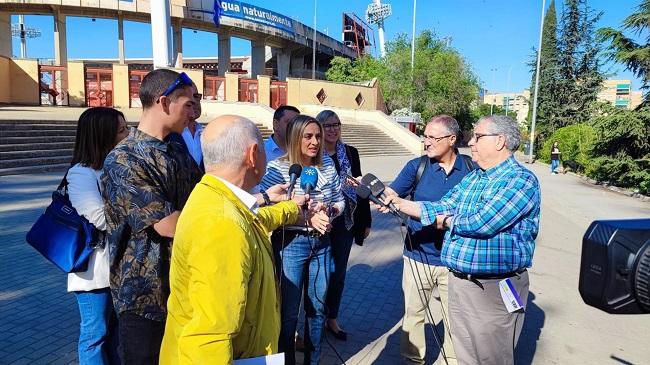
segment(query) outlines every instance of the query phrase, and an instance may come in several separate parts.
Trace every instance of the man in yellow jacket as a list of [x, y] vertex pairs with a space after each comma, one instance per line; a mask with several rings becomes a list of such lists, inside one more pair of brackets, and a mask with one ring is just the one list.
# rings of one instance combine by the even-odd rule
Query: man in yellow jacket
[[[206, 174], [192, 192], [179, 218], [174, 239], [170, 273], [170, 296], [168, 302], [168, 313], [160, 358], [160, 364], [230, 364], [235, 359], [256, 357], [276, 353], [280, 327], [278, 289], [274, 269], [272, 247], [267, 233], [282, 225], [294, 223], [299, 217], [299, 205], [294, 201], [287, 201], [266, 207], [258, 208], [259, 199], [246, 192], [258, 184], [265, 172], [265, 155], [262, 138], [257, 128], [249, 119], [233, 116], [223, 116], [214, 120], [204, 129], [201, 141]], [[311, 221], [315, 228], [325, 230], [327, 223], [325, 215], [314, 217]], [[280, 201], [280, 189], [268, 193]]]

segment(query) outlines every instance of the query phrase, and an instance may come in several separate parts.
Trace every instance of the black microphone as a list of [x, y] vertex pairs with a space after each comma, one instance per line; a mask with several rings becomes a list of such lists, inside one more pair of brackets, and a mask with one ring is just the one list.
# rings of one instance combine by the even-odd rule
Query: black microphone
[[[385, 199], [387, 197], [384, 193], [385, 188], [385, 184], [379, 179], [375, 175], [368, 173], [363, 176], [361, 180], [361, 184], [365, 185], [371, 190], [371, 194], [379, 198]], [[396, 211], [395, 207], [391, 202], [390, 207], [391, 209]]]
[[372, 193], [371, 189], [365, 185], [358, 185], [355, 190], [358, 196], [363, 199], [368, 199], [374, 203], [383, 207], [388, 208], [390, 212], [396, 216], [401, 217], [398, 211], [392, 206], [387, 205]]
[[302, 166], [298, 164], [294, 164], [290, 166], [289, 171], [289, 178], [290, 176], [289, 186], [287, 190], [287, 199], [291, 199], [291, 195], [293, 191], [296, 182], [302, 171]]

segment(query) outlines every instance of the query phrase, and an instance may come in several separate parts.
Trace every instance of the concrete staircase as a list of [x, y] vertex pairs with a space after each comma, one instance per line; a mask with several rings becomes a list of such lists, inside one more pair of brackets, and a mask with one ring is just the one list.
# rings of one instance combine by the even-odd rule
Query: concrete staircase
[[[76, 121], [67, 120], [0, 120], [0, 176], [28, 173], [33, 173], [62, 170], [68, 167], [72, 156], [76, 131]], [[409, 155], [409, 151], [384, 132], [372, 125], [348, 123], [344, 122], [342, 137], [345, 142], [357, 148], [362, 156]], [[257, 124], [265, 139], [271, 134], [271, 130], [263, 125]]]

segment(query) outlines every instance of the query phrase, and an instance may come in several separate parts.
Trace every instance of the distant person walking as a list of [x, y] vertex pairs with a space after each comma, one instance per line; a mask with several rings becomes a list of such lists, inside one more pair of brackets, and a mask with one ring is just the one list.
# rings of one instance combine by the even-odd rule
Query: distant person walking
[[[71, 166], [66, 175], [70, 202], [80, 215], [84, 217], [99, 230], [106, 231], [106, 220], [104, 210], [104, 204], [99, 187], [104, 160], [110, 151], [129, 134], [123, 114], [115, 109], [103, 107], [96, 107], [84, 111], [79, 118]], [[74, 293], [78, 303], [80, 316], [80, 329], [78, 347], [79, 364], [119, 364], [117, 326], [117, 320], [113, 307], [109, 284], [109, 246], [105, 243], [94, 250], [90, 257], [87, 270], [68, 274], [68, 291]]]
[[560, 157], [561, 153], [558, 142], [557, 141], [553, 143], [551, 150], [551, 173], [553, 174], [557, 174], [557, 171], [556, 171], [559, 166]]

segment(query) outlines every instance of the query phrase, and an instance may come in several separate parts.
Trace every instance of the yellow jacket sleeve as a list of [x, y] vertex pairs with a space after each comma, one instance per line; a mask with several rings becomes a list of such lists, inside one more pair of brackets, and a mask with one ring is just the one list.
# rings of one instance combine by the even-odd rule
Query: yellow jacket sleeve
[[266, 228], [270, 232], [283, 225], [289, 224], [293, 224], [298, 218], [300, 210], [296, 203], [292, 201], [285, 201], [269, 206], [263, 207], [258, 210], [258, 218]]
[[249, 280], [254, 263], [254, 249], [247, 238], [245, 228], [232, 219], [223, 217], [202, 229], [192, 232], [194, 238], [188, 252], [189, 274], [189, 299], [194, 312], [191, 320], [184, 328], [178, 339], [178, 351], [181, 364], [231, 364], [233, 360], [233, 351], [232, 340], [241, 330], [245, 311]]

